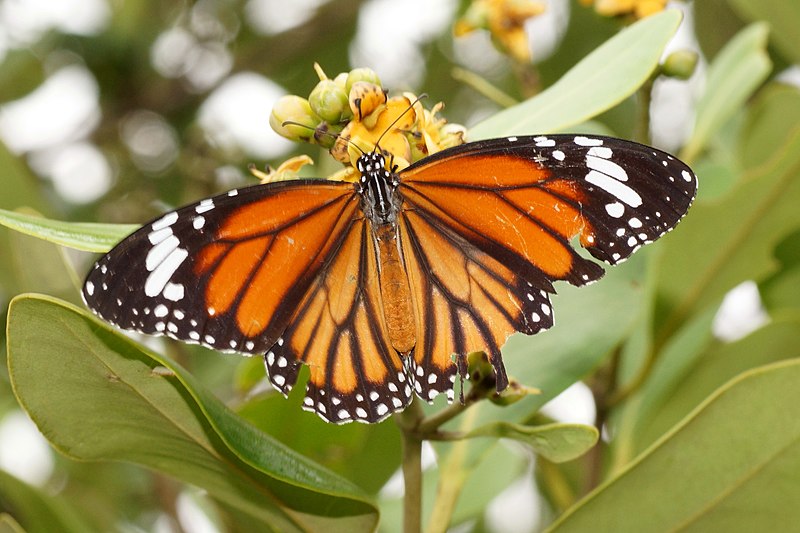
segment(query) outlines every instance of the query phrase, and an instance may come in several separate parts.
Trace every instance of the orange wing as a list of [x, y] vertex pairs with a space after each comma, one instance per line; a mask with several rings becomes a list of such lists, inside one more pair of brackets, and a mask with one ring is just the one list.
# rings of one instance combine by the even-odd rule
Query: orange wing
[[330, 256], [336, 252], [360, 213], [358, 195], [351, 184], [316, 180], [297, 180], [250, 187], [230, 192], [169, 213], [148, 224], [124, 240], [98, 262], [88, 276], [83, 291], [84, 300], [95, 313], [118, 327], [153, 334], [163, 334], [191, 343], [199, 343], [218, 350], [263, 354], [274, 344], [286, 328], [299, 303]]
[[436, 218], [424, 211], [410, 209], [403, 212], [400, 223], [404, 258], [410, 286], [417, 326], [415, 347], [409, 371], [414, 376], [416, 393], [429, 402], [441, 392], [446, 392], [449, 402], [454, 396], [453, 387], [457, 369], [463, 377], [466, 373], [465, 355], [473, 351], [485, 351], [495, 369], [498, 390], [504, 390], [508, 382], [499, 351], [509, 335], [516, 331], [532, 334], [552, 326], [553, 321], [548, 292], [553, 292], [551, 284], [544, 282], [539, 286], [535, 286], [455, 233], [441, 226]]
[[554, 292], [552, 282], [561, 279], [579, 286], [601, 278], [604, 268], [578, 254], [571, 242], [574, 237], [594, 256], [614, 265], [674, 227], [689, 208], [696, 190], [697, 179], [687, 166], [670, 155], [646, 146], [613, 138], [572, 135], [554, 135], [486, 140], [451, 148], [416, 163], [399, 173], [402, 200], [401, 237], [418, 326], [413, 368], [418, 394], [428, 400], [444, 390], [450, 395], [456, 372], [465, 373], [464, 356], [471, 351], [485, 350], [496, 370], [498, 391], [508, 383], [499, 351], [509, 334], [518, 331], [530, 334], [553, 325], [548, 293]]
[[316, 412], [328, 422], [345, 423], [354, 420], [371, 423], [380, 421], [410, 404], [414, 384], [406, 375], [406, 370], [399, 355], [392, 347], [385, 322], [376, 264], [376, 251], [370, 223], [365, 219], [359, 219], [352, 224], [338, 249], [333, 253], [290, 320], [290, 325], [265, 357], [271, 383], [286, 395], [295, 383], [302, 362], [309, 366], [310, 372], [303, 409]]

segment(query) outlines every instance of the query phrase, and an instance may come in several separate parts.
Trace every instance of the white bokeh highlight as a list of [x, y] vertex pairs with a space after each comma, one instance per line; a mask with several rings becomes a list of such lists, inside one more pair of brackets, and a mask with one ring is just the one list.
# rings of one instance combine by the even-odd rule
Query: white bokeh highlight
[[246, 20], [254, 30], [262, 34], [269, 35], [277, 34], [291, 29], [301, 25], [309, 20], [315, 15], [318, 8], [329, 0], [296, 0], [289, 2], [282, 0], [249, 0], [244, 9]]
[[593, 395], [591, 391], [587, 385], [580, 381], [573, 384], [543, 406], [541, 412], [547, 416], [558, 422], [567, 423], [575, 423], [589, 425], [594, 425], [596, 420], [596, 407]]
[[48, 77], [40, 86], [25, 96], [0, 107], [0, 138], [14, 153], [21, 153], [49, 148], [85, 137], [96, 127], [100, 120], [99, 97], [99, 87], [94, 77], [83, 65], [72, 65], [61, 68]]
[[0, 422], [0, 469], [34, 486], [43, 486], [49, 479], [52, 473], [54, 465], [53, 453], [49, 445], [33, 422], [21, 411], [10, 411]]
[[529, 467], [525, 474], [513, 482], [490, 502], [486, 510], [486, 521], [489, 531], [496, 533], [532, 533], [541, 520], [542, 509], [540, 497], [535, 488], [535, 481], [533, 477], [533, 468]]
[[752, 281], [745, 281], [728, 292], [724, 298], [713, 320], [712, 331], [715, 337], [726, 342], [733, 342], [746, 336], [768, 323], [770, 319], [763, 305], [757, 284]]
[[394, 0], [370, 0], [363, 5], [359, 14], [356, 36], [350, 48], [350, 60], [353, 65], [370, 67], [378, 73], [383, 86], [398, 90], [415, 87], [421, 82], [425, 74], [425, 61], [420, 50], [421, 46], [437, 37], [448, 29], [458, 5], [455, 0], [408, 0], [401, 2]]
[[37, 42], [47, 31], [54, 30], [63, 33], [81, 35], [94, 35], [105, 29], [111, 17], [111, 12], [108, 2], [103, 0], [6, 0], [0, 3], [0, 26], [14, 46], [24, 46]]
[[292, 147], [291, 142], [281, 137], [270, 128], [269, 119], [273, 103], [286, 92], [279, 86], [261, 75], [251, 72], [241, 72], [230, 77], [214, 90], [202, 105], [199, 112], [199, 123], [212, 143], [226, 150], [241, 150], [251, 157], [266, 159], [276, 158], [288, 152]]

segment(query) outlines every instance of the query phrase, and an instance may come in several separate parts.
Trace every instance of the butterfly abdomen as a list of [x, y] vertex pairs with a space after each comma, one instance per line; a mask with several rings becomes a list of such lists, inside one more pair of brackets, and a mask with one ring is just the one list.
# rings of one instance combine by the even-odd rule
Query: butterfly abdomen
[[394, 349], [403, 354], [409, 353], [414, 347], [416, 342], [415, 333], [415, 321], [408, 280], [405, 268], [401, 258], [396, 224], [388, 223], [372, 227], [378, 254], [380, 288], [383, 306], [383, 310], [391, 343]]

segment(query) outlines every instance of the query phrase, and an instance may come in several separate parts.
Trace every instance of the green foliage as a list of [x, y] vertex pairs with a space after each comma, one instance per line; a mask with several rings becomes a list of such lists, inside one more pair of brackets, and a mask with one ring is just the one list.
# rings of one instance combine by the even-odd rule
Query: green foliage
[[[586, 289], [557, 285], [555, 328], [533, 337], [512, 336], [502, 352], [511, 379], [540, 391], [505, 407], [481, 400], [467, 406], [425, 405], [423, 423], [440, 420], [430, 433], [437, 464], [422, 473], [422, 521], [432, 533], [470, 522], [476, 531], [490, 528], [483, 511], [503, 490], [533, 468], [542, 510], [538, 528], [555, 531], [788, 530], [800, 519], [793, 503], [800, 481], [797, 404], [800, 348], [800, 89], [775, 81], [773, 67], [797, 61], [798, 9], [791, 0], [695, 2], [697, 36], [710, 66], [695, 103], [696, 123], [678, 152], [699, 171], [700, 197], [678, 229]], [[166, 341], [144, 347], [96, 319], [80, 305], [78, 291], [88, 258], [64, 250], [105, 251], [141, 222], [172, 206], [222, 190], [212, 177], [223, 164], [244, 168], [250, 157], [209, 143], [199, 131], [196, 111], [210, 89], [187, 89], [186, 79], [161, 77], [148, 64], [152, 43], [161, 32], [188, 19], [189, 6], [142, 0], [114, 4], [109, 29], [89, 38], [50, 33], [33, 48], [10, 51], [0, 68], [0, 98], [4, 103], [34, 90], [48, 72], [45, 54], [79, 57], [98, 79], [103, 121], [91, 140], [116, 162], [116, 184], [104, 199], [79, 207], [59, 199], [51, 185], [34, 176], [35, 163], [0, 147], [0, 299], [9, 303], [7, 336], [1, 338], [9, 374], [0, 374], [0, 414], [22, 407], [60, 456], [50, 483], [33, 488], [0, 469], [0, 532], [152, 529], [158, 513], [175, 519], [176, 495], [200, 488], [213, 521], [221, 531], [401, 531], [403, 500], [381, 488], [401, 465], [401, 439], [409, 435], [402, 423], [330, 425], [301, 410], [301, 385], [288, 398], [260, 389], [264, 370], [259, 358], [243, 359]], [[562, 45], [538, 67], [507, 65], [482, 81], [522, 101], [483, 120], [469, 132], [472, 139], [570, 129], [612, 132], [628, 138], [647, 130], [646, 106], [664, 49], [682, 17], [671, 10], [627, 27], [575, 3]], [[261, 36], [244, 24], [232, 39], [233, 72], [256, 71], [284, 85], [290, 93], [306, 94], [316, 81], [310, 65], [318, 60], [328, 72], [343, 71], [361, 3], [347, 0], [329, 3], [301, 27], [283, 35]], [[116, 133], [129, 112], [145, 109], [159, 114], [174, 130], [181, 146], [176, 161], [160, 173], [139, 169]], [[447, 102], [446, 118], [463, 122], [485, 99], [449, 76], [453, 54], [449, 30], [425, 47], [426, 78], [417, 89]], [[711, 328], [724, 295], [745, 280], [758, 284], [769, 322], [736, 340], [718, 340]], [[552, 421], [538, 411], [546, 403], [580, 379], [589, 384], [598, 406], [597, 427]], [[246, 17], [236, 3], [210, 2], [221, 28], [235, 28]]]

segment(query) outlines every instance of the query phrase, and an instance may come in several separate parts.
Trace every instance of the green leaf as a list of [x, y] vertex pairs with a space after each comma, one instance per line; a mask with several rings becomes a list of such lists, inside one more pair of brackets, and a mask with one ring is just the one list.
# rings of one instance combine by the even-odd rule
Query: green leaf
[[732, 146], [736, 151], [742, 166], [746, 168], [755, 168], [768, 162], [776, 148], [785, 142], [787, 132], [800, 122], [800, 91], [797, 87], [777, 82], [773, 82], [764, 87], [749, 106], [747, 115], [742, 128], [742, 135]]
[[597, 429], [592, 426], [577, 424], [563, 424], [557, 423], [535, 426], [531, 426], [500, 421], [481, 426], [466, 433], [465, 438], [484, 437], [507, 438], [522, 442], [532, 447], [534, 451], [552, 462], [558, 463], [569, 461], [581, 456], [597, 443], [599, 436]]
[[[526, 386], [541, 388], [541, 394], [529, 396], [511, 405], [502, 407], [486, 402], [473, 406], [462, 416], [452, 421], [445, 428], [457, 431], [468, 432], [479, 426], [500, 421], [522, 423], [548, 401], [572, 384], [589, 374], [631, 330], [642, 308], [639, 277], [645, 252], [610, 271], [604, 279], [597, 283], [580, 289], [564, 284], [557, 284], [558, 295], [552, 298], [556, 323], [552, 329], [530, 337], [519, 334], [511, 337], [502, 352], [508, 375]], [[440, 457], [439, 465], [447, 465], [448, 473], [439, 477], [438, 494], [455, 495], [444, 504], [450, 506], [479, 469], [479, 464], [498, 442], [490, 439], [473, 439], [451, 443], [434, 443]], [[444, 509], [439, 512], [447, 516], [448, 510]]]
[[640, 533], [670, 531], [785, 531], [793, 529], [800, 521], [800, 508], [796, 504], [800, 496], [800, 386], [800, 361], [792, 360], [754, 369], [727, 383], [663, 438], [612, 479], [602, 485], [560, 518], [549, 530], [556, 533], [595, 531], [633, 532]]
[[757, 2], [746, 0], [728, 0], [729, 3], [738, 14], [747, 19], [754, 21], [763, 21], [769, 24], [772, 40], [776, 47], [790, 63], [800, 63], [800, 52], [797, 46], [797, 30], [800, 26], [800, 3], [795, 1], [777, 0], [761, 0]]
[[132, 232], [140, 226], [134, 225], [87, 223], [78, 223], [53, 220], [37, 216], [0, 209], [0, 224], [14, 230], [57, 244], [80, 250], [92, 252], [106, 252], [124, 237]]
[[800, 227], [800, 140], [800, 127], [787, 130], [782, 143], [775, 146], [767, 162], [747, 173], [733, 191], [724, 198], [713, 203], [695, 205], [678, 228], [661, 243], [664, 261], [659, 265], [658, 295], [664, 309], [670, 309], [661, 318], [658, 328], [658, 338], [662, 341], [670, 337], [696, 312], [719, 303], [728, 290], [746, 280], [758, 281], [775, 272], [780, 265], [775, 259], [773, 250], [780, 241]]
[[46, 494], [5, 472], [0, 469], [0, 512], [10, 513], [10, 520], [0, 520], [0, 531], [17, 531], [14, 526], [30, 533], [49, 533], [55, 531], [67, 533], [73, 532], [80, 533], [91, 529], [80, 517], [76, 509], [69, 507], [65, 501], [60, 498]]
[[743, 30], [723, 48], [708, 68], [705, 91], [697, 105], [697, 112], [694, 131], [681, 152], [681, 159], [691, 164], [713, 136], [738, 112], [742, 109], [746, 101], [768, 76], [771, 69], [771, 62], [767, 53], [768, 26], [762, 23], [752, 24]]
[[[317, 462], [355, 483], [371, 493], [377, 493], [400, 466], [401, 452], [401, 438], [396, 424], [390, 422], [379, 424], [357, 424], [335, 425], [327, 423], [314, 414], [301, 410], [305, 390], [297, 385], [288, 400], [278, 393], [263, 395], [246, 403], [238, 410], [238, 414], [260, 429], [304, 456]], [[260, 366], [262, 380], [264, 375], [263, 360]], [[302, 375], [297, 382], [302, 383], [305, 379]]]
[[178, 365], [155, 355], [71, 305], [43, 296], [27, 295], [12, 300], [9, 316], [9, 369], [17, 399], [53, 446], [69, 457], [84, 460], [112, 460], [132, 462], [169, 475], [207, 490], [209, 495], [260, 520], [267, 527], [284, 531], [330, 530], [341, 531], [372, 529], [377, 521], [377, 511], [370, 499], [352, 484], [299, 455], [236, 416]]
[[718, 345], [704, 353], [685, 373], [670, 391], [669, 397], [642, 419], [638, 427], [637, 436], [639, 447], [643, 448], [653, 442], [690, 412], [715, 390], [739, 374], [753, 368], [791, 358], [800, 358], [800, 317], [789, 315], [778, 317], [769, 324], [736, 342]]
[[648, 78], [658, 65], [665, 46], [676, 31], [682, 16], [678, 10], [668, 10], [637, 22], [615, 36], [587, 56], [554, 84], [535, 97], [515, 106], [506, 109], [470, 129], [470, 138], [474, 140], [512, 134], [544, 133], [564, 130], [577, 124], [584, 122], [616, 105], [635, 92]]
[[11, 515], [4, 513], [0, 513], [0, 533], [25, 533], [25, 530], [21, 526]]

